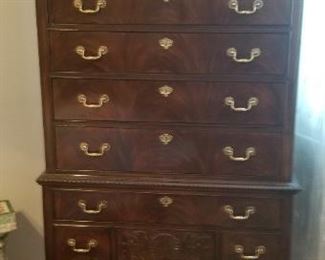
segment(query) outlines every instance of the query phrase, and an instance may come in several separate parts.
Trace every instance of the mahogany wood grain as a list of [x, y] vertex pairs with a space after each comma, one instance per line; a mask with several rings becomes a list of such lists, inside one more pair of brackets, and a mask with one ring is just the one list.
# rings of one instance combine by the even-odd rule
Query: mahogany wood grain
[[287, 260], [286, 255], [284, 252], [283, 241], [281, 235], [272, 233], [245, 232], [225, 232], [223, 235], [223, 248], [222, 259], [227, 260], [236, 260], [241, 259], [239, 254], [235, 252], [234, 248], [237, 244], [243, 246], [244, 250], [243, 254], [246, 256], [256, 256], [256, 248], [260, 246], [265, 246], [265, 253], [260, 255], [258, 259], [269, 260], [275, 260], [273, 259], [282, 260]]
[[[222, 130], [210, 128], [184, 128], [164, 127], [151, 129], [123, 128], [62, 127], [57, 127], [57, 168], [63, 170], [95, 170], [129, 172], [149, 172], [153, 174], [166, 173], [175, 174], [175, 173], [207, 175], [213, 176], [217, 178], [240, 179], [278, 180], [281, 175], [282, 135], [248, 132], [230, 132], [226, 133]], [[254, 147], [257, 155], [245, 162], [238, 162], [230, 160], [228, 156], [223, 154], [223, 148], [227, 146], [234, 147], [234, 157], [245, 157], [245, 152], [248, 147]], [[103, 143], [109, 143], [112, 148], [101, 157], [88, 157], [79, 147], [82, 142], [88, 143], [90, 152], [96, 152]], [[169, 134], [174, 137], [169, 144], [165, 145], [158, 139], [161, 134]]]
[[[199, 195], [183, 195], [167, 193], [135, 192], [103, 192], [98, 190], [88, 191], [59, 191], [54, 191], [54, 218], [57, 220], [73, 220], [99, 222], [122, 222], [148, 224], [170, 224], [193, 225], [210, 225], [237, 229], [242, 227], [249, 228], [261, 228], [276, 229], [281, 227], [281, 214], [283, 204], [281, 199], [268, 199], [264, 198], [240, 197], [205, 196]], [[247, 207], [254, 207], [257, 211], [246, 220], [233, 220], [230, 216], [223, 208], [228, 205], [233, 207], [235, 216], [245, 216]], [[98, 209], [98, 203], [102, 201], [107, 201], [107, 207], [97, 214], [88, 214], [82, 211], [78, 204], [80, 200], [85, 201], [88, 209], [93, 210]], [[172, 198], [172, 203], [167, 207], [160, 203], [160, 199], [166, 197]]]
[[216, 234], [212, 232], [196, 232], [185, 230], [179, 231], [168, 229], [147, 229], [143, 228], [135, 229], [124, 229], [126, 228], [118, 230], [117, 246], [119, 259], [122, 260], [141, 259], [146, 260], [187, 260], [191, 259], [196, 260], [221, 260], [218, 246], [220, 242], [216, 238]]
[[[106, 8], [101, 9], [97, 14], [84, 14], [78, 11], [73, 5], [73, 0], [50, 0], [50, 22], [62, 24], [115, 24], [170, 24], [175, 25], [179, 24], [188, 25], [196, 24], [209, 25], [287, 25], [290, 23], [291, 11], [291, 0], [282, 0], [264, 1], [264, 6], [253, 15], [240, 15], [228, 7], [228, 0], [170, 0], [169, 2], [162, 0], [153, 1], [151, 0], [122, 0], [108, 0]], [[240, 0], [239, 5], [241, 10], [252, 10], [254, 0]], [[97, 0], [83, 0], [84, 8], [94, 9], [96, 5]]]
[[[239, 15], [228, 8], [228, 0], [107, 0], [107, 6], [97, 14], [81, 14], [73, 5], [73, 0], [36, 0], [40, 56], [46, 156], [46, 171], [39, 180], [43, 187], [46, 252], [46, 260], [238, 260], [241, 256], [234, 252], [234, 245], [243, 245], [245, 255], [255, 256], [256, 246], [263, 245], [267, 248], [260, 260], [290, 260], [291, 241], [292, 197], [298, 186], [292, 183], [291, 161], [299, 51], [299, 41], [302, 16], [302, 0], [263, 0], [264, 6], [253, 15]], [[244, 106], [251, 95], [257, 96], [260, 103], [246, 114], [234, 113], [222, 103], [225, 96], [234, 96], [237, 106]], [[106, 91], [111, 100], [102, 109], [90, 110], [83, 108], [76, 98], [77, 94], [85, 94], [90, 102], [96, 102], [98, 96]], [[233, 146], [236, 156], [244, 156], [246, 147], [256, 147], [256, 155], [246, 162], [233, 162], [222, 153], [223, 146]], [[236, 215], [242, 215], [247, 206], [255, 206], [257, 211], [245, 223], [232, 220], [222, 211], [225, 204], [233, 206]], [[88, 141], [90, 152], [95, 152], [103, 141], [111, 143], [111, 149], [101, 158], [89, 158], [79, 150], [80, 141]], [[68, 238], [76, 238], [79, 248], [85, 247], [90, 238], [98, 239], [99, 245], [91, 253], [82, 255], [74, 253], [66, 244]], [[86, 47], [86, 55], [95, 55], [100, 44], [109, 46], [108, 54], [96, 61], [85, 61], [73, 51], [78, 44]], [[239, 64], [226, 55], [226, 50], [231, 47], [238, 49], [238, 58], [248, 58], [252, 48], [261, 48], [263, 54], [251, 63]], [[79, 199], [85, 200], [89, 209], [95, 209], [99, 200], [108, 200], [108, 207], [100, 214], [91, 216], [82, 212], [77, 205]], [[156, 88], [166, 84], [171, 85], [175, 91], [167, 98], [161, 97]], [[158, 41], [165, 37], [172, 38], [174, 45], [167, 50], [160, 47]], [[163, 145], [157, 137], [163, 133], [173, 134], [174, 139], [167, 145]], [[162, 207], [158, 200], [162, 196], [168, 196], [174, 200], [170, 207]], [[241, 9], [250, 9], [254, 0], [238, 0]], [[85, 8], [93, 8], [96, 0], [82, 0]]]
[[[211, 123], [237, 125], [252, 125], [269, 126], [282, 125], [283, 121], [284, 105], [287, 89], [286, 85], [271, 83], [258, 83], [254, 82], [244, 83], [201, 82], [173, 81], [93, 80], [80, 80], [54, 79], [53, 84], [53, 91], [55, 118], [59, 120], [96, 120], [156, 122], [154, 121], [168, 122]], [[225, 98], [230, 96], [234, 98], [236, 107], [247, 107], [248, 100], [253, 96], [259, 99], [258, 105], [247, 112], [234, 112], [230, 107], [225, 105]], [[109, 95], [109, 101], [100, 108], [86, 108], [77, 100], [80, 94], [86, 95], [89, 104], [99, 103], [99, 98], [104, 94]], [[159, 88], [166, 85], [173, 88], [173, 92], [167, 97], [159, 93]]]
[[[70, 72], [107, 73], [148, 73], [177, 74], [182, 73], [205, 74], [246, 74], [250, 75], [267, 74], [282, 76], [286, 73], [288, 54], [288, 44], [289, 36], [285, 34], [201, 34], [189, 33], [185, 34], [157, 33], [120, 33], [98, 32], [50, 32], [51, 44], [51, 72], [57, 72], [61, 71]], [[231, 57], [227, 56], [227, 50], [232, 47], [238, 49], [238, 58], [250, 58], [252, 48], [261, 48], [262, 54], [250, 63], [243, 64], [235, 62]], [[83, 60], [75, 51], [75, 47], [83, 45], [86, 50], [86, 55], [96, 55], [98, 50], [99, 46], [108, 46], [108, 53], [98, 60], [92, 61]], [[174, 41], [173, 46], [166, 50], [160, 46], [159, 41], [166, 37]]]
[[[54, 228], [54, 232], [55, 242], [54, 240], [55, 255], [50, 259], [57, 260], [83, 260], [102, 259], [108, 260], [112, 259], [111, 256], [111, 241], [110, 230], [107, 228], [99, 228], [80, 226], [60, 226]], [[89, 253], [79, 253], [73, 251], [73, 247], [69, 246], [67, 242], [70, 239], [74, 239], [76, 243], [75, 249], [87, 249], [89, 241], [93, 239], [97, 242], [96, 246], [92, 248]]]

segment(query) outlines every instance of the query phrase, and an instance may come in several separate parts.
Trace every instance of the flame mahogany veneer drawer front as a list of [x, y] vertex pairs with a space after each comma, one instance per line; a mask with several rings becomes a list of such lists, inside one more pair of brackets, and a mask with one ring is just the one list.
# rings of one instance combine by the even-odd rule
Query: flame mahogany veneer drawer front
[[[291, 11], [291, 0], [189, 0], [159, 0], [155, 1], [149, 0], [122, 0], [51, 0], [49, 5], [50, 7], [50, 19], [51, 23], [72, 24], [160, 24], [176, 24], [225, 25], [286, 25], [290, 23]], [[83, 13], [88, 10], [96, 13]], [[241, 14], [246, 11], [254, 14]]]
[[284, 103], [287, 93], [287, 86], [282, 84], [249, 82], [251, 83], [186, 82], [178, 81], [174, 82], [162, 81], [134, 81], [112, 80], [77, 80], [55, 79], [53, 83], [55, 118], [61, 120], [70, 120], [74, 119], [87, 120], [137, 121], [186, 122], [253, 125], [281, 125], [284, 112]]
[[93, 259], [104, 260], [111, 260], [111, 241], [110, 232], [109, 228], [97, 228], [93, 227], [73, 226], [58, 226], [54, 228], [53, 254], [51, 259], [56, 260], [89, 260]]
[[281, 174], [282, 135], [272, 134], [236, 131], [230, 132], [223, 129], [186, 127], [180, 128], [171, 127], [151, 128], [106, 128], [84, 127], [63, 127], [56, 128], [57, 148], [57, 169], [62, 170], [86, 170], [109, 171], [158, 173], [197, 174], [213, 177], [230, 179], [234, 178], [239, 179], [278, 180]]
[[107, 191], [96, 191], [92, 190], [88, 191], [64, 191], [56, 190], [54, 193], [54, 218], [58, 220], [77, 220], [105, 222], [119, 222], [161, 224], [207, 225], [213, 225], [231, 228], [267, 228], [276, 229], [281, 227], [281, 212], [284, 204], [281, 199], [266, 198], [236, 197], [211, 196], [203, 195], [192, 195], [161, 193], [139, 192]]
[[278, 76], [285, 76], [288, 57], [288, 34], [213, 34], [181, 33], [177, 34], [163, 33], [121, 33], [99, 32], [50, 32], [51, 46], [51, 70], [56, 72], [115, 73], [152, 73], [173, 74], [177, 73], [208, 74], [244, 74], [249, 75], [266, 74]]

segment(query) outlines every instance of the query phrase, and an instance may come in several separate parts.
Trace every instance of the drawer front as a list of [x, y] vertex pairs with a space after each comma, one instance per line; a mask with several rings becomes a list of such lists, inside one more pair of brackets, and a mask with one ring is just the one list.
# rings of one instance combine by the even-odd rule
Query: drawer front
[[71, 226], [58, 226], [54, 228], [54, 235], [53, 252], [55, 256], [52, 260], [82, 260], [103, 259], [107, 260], [111, 259], [111, 249], [110, 232], [108, 229], [104, 228], [82, 227], [82, 226], [75, 227]]
[[[271, 1], [263, 0], [259, 1], [249, 0], [239, 0], [235, 1], [225, 0], [160, 0], [156, 1], [146, 0], [126, 0], [122, 1], [116, 0], [106, 0], [106, 4], [99, 0], [50, 0], [50, 7], [51, 8], [50, 17], [52, 23], [72, 24], [78, 23], [85, 24], [184, 24], [221, 25], [286, 25], [290, 23], [290, 14], [291, 0], [275, 0]], [[243, 14], [242, 11], [248, 11], [253, 14]], [[93, 13], [84, 13], [89, 10]]]
[[118, 231], [118, 237], [117, 248], [119, 257], [117, 259], [124, 260], [138, 259], [149, 260], [187, 260], [191, 259], [196, 260], [220, 260], [216, 246], [217, 245], [216, 236], [213, 232], [201, 232], [187, 231], [165, 230], [141, 229], [122, 229]]
[[[283, 242], [283, 238], [279, 235], [273, 234], [254, 233], [244, 232], [230, 232], [223, 235], [223, 255], [222, 259], [225, 260], [252, 259], [275, 260], [273, 259], [285, 260], [289, 259], [284, 254], [289, 251], [288, 250]], [[247, 257], [252, 257], [250, 258], [244, 258]]]
[[180, 174], [206, 174], [218, 178], [241, 178], [245, 179], [250, 178], [267, 180], [279, 178], [282, 152], [282, 135], [245, 132], [225, 133], [224, 129], [168, 128], [154, 129], [148, 128], [142, 129], [77, 127], [57, 127], [57, 168], [61, 170], [86, 170], [115, 171]]
[[286, 85], [267, 83], [249, 83], [187, 82], [178, 81], [174, 82], [162, 81], [133, 81], [111, 80], [73, 80], [57, 79], [53, 81], [55, 118], [59, 120], [70, 120], [74, 119], [87, 120], [137, 121], [186, 122], [252, 125], [281, 125], [284, 112], [284, 101], [286, 97], [287, 89]]
[[136, 33], [79, 32], [78, 32], [51, 32], [51, 45], [52, 71], [99, 73], [109, 72], [114, 73], [190, 73], [199, 74], [204, 73], [223, 74], [227, 73], [252, 75], [261, 74], [283, 75], [286, 71], [288, 52], [288, 35], [284, 34], [182, 34]]
[[174, 224], [197, 225], [213, 225], [232, 228], [250, 227], [279, 228], [280, 224], [282, 205], [282, 201], [278, 199], [256, 198], [245, 198], [209, 196], [197, 195], [183, 195], [164, 193], [144, 193], [89, 191], [54, 191], [55, 202], [55, 206], [54, 210], [56, 219], [69, 220], [105, 221], [116, 222], [131, 222], [157, 224]]

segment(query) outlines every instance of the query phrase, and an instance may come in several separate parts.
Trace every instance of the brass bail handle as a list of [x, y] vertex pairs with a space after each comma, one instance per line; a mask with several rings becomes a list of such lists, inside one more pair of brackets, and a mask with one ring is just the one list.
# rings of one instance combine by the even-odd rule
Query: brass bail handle
[[241, 63], [245, 64], [246, 63], [250, 63], [254, 61], [254, 60], [260, 56], [261, 56], [262, 52], [260, 48], [255, 48], [251, 49], [250, 53], [250, 57], [248, 58], [238, 58], [238, 52], [236, 48], [232, 47], [228, 49], [227, 50], [227, 56], [231, 57], [236, 63]]
[[254, 260], [259, 259], [262, 255], [266, 253], [266, 247], [264, 246], [260, 246], [256, 247], [255, 251], [255, 255], [249, 256], [245, 255], [244, 252], [245, 251], [243, 246], [241, 245], [235, 245], [234, 250], [234, 252], [238, 254], [239, 255], [241, 259], [248, 260]]
[[258, 105], [259, 101], [257, 97], [250, 97], [247, 102], [247, 107], [236, 107], [235, 104], [235, 99], [233, 97], [229, 96], [230, 97], [226, 97], [224, 100], [225, 105], [230, 107], [233, 111], [238, 112], [246, 112], [252, 110], [253, 107]]
[[235, 161], [241, 162], [248, 161], [251, 157], [256, 155], [256, 149], [254, 147], [250, 147], [246, 149], [245, 155], [247, 156], [243, 157], [235, 157], [234, 154], [234, 149], [230, 146], [226, 146], [228, 147], [224, 147], [223, 150], [224, 155], [229, 157], [230, 160]]
[[233, 10], [238, 14], [243, 15], [252, 15], [256, 13], [259, 9], [263, 8], [264, 4], [265, 3], [261, 0], [254, 0], [252, 5], [252, 9], [250, 10], [240, 10], [239, 4], [238, 0], [230, 0], [228, 3], [228, 7]]
[[80, 150], [84, 152], [85, 154], [86, 155], [90, 157], [100, 157], [104, 156], [105, 152], [110, 150], [111, 148], [110, 144], [108, 143], [104, 143], [100, 146], [99, 151], [100, 152], [89, 152], [89, 147], [88, 143], [84, 142], [80, 143]]
[[78, 205], [84, 213], [89, 214], [100, 214], [103, 210], [103, 209], [107, 208], [108, 202], [104, 200], [98, 202], [97, 205], [97, 209], [87, 209], [87, 204], [85, 200], [79, 200], [78, 203]]
[[76, 244], [77, 244], [76, 240], [72, 238], [71, 238], [67, 240], [67, 245], [72, 248], [73, 251], [77, 253], [83, 254], [88, 253], [94, 248], [97, 247], [98, 244], [97, 240], [93, 239], [90, 239], [87, 244], [87, 248], [76, 248]]
[[75, 48], [75, 53], [81, 57], [83, 59], [89, 61], [93, 61], [101, 59], [102, 57], [108, 53], [108, 47], [106, 46], [99, 46], [97, 50], [97, 55], [91, 56], [93, 55], [86, 55], [86, 48], [84, 46], [80, 45]]
[[89, 108], [99, 108], [103, 107], [104, 104], [109, 102], [109, 96], [106, 94], [101, 95], [99, 98], [97, 103], [95, 103], [91, 104], [87, 103], [87, 96], [83, 94], [79, 94], [77, 98], [79, 103], [81, 103], [84, 107]]
[[245, 211], [245, 215], [243, 216], [238, 216], [240, 215], [235, 216], [234, 212], [234, 208], [232, 206], [228, 205], [227, 204], [224, 208], [225, 213], [227, 213], [231, 219], [239, 221], [248, 220], [251, 216], [252, 215], [256, 213], [256, 211], [255, 207], [252, 206], [246, 207]]
[[97, 0], [96, 4], [95, 5], [95, 9], [85, 9], [83, 5], [83, 1], [81, 0], [74, 0], [73, 4], [76, 9], [80, 12], [86, 14], [94, 14], [100, 12], [100, 10], [106, 7], [107, 5], [107, 4], [106, 0]]

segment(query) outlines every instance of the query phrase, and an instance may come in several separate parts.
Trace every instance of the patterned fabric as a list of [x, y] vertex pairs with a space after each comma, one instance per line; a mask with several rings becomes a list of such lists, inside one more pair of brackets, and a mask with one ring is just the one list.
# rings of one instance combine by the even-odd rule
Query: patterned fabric
[[16, 219], [15, 213], [9, 201], [0, 201], [0, 234], [3, 233], [7, 233], [17, 228]]

